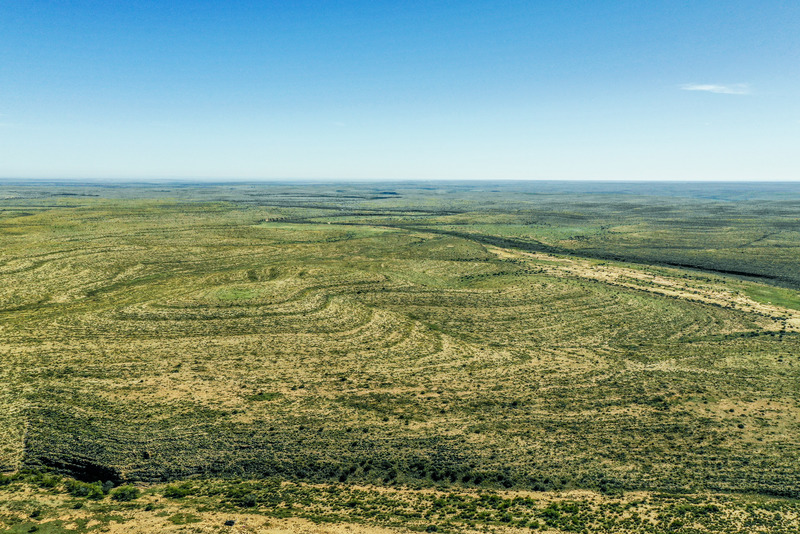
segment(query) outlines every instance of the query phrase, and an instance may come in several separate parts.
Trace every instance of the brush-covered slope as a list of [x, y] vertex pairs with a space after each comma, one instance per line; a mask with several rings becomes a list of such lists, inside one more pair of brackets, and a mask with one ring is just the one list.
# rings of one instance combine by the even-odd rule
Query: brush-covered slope
[[[523, 253], [451, 235], [384, 226], [293, 223], [314, 210], [206, 203], [121, 200], [74, 201], [60, 206], [33, 204], [4, 211], [0, 224], [0, 376], [0, 463], [4, 469], [43, 465], [89, 480], [162, 481], [197, 476], [273, 476], [309, 481], [412, 482], [545, 489], [559, 488], [709, 490], [795, 495], [800, 484], [800, 342], [794, 310], [796, 292], [702, 273]], [[747, 296], [775, 294], [786, 307]]]

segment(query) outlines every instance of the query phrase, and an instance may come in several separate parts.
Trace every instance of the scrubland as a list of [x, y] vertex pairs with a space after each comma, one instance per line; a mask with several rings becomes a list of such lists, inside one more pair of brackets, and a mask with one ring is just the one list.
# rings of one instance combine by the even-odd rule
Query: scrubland
[[540, 184], [93, 185], [2, 184], [0, 188], [0, 426], [0, 524], [8, 532], [159, 531], [234, 532], [533, 531], [570, 532], [789, 532], [800, 527], [800, 186], [690, 188]]

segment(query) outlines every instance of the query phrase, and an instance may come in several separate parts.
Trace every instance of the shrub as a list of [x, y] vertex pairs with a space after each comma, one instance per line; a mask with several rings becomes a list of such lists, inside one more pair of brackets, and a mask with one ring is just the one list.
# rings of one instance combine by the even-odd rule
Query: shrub
[[65, 483], [67, 491], [74, 497], [85, 497], [89, 499], [98, 500], [102, 499], [105, 495], [99, 482], [87, 483], [71, 479]]
[[34, 483], [43, 488], [52, 488], [57, 486], [60, 481], [60, 477], [46, 473], [38, 473], [29, 480]]
[[171, 485], [165, 487], [162, 493], [163, 496], [168, 498], [179, 499], [187, 496], [193, 493], [192, 489], [188, 484], [183, 484], [179, 486]]
[[126, 485], [120, 487], [116, 489], [111, 492], [111, 498], [117, 501], [124, 502], [131, 501], [139, 497], [141, 493], [139, 489], [131, 485]]
[[255, 495], [250, 493], [243, 497], [240, 501], [240, 506], [247, 508], [251, 508], [257, 506], [257, 499]]

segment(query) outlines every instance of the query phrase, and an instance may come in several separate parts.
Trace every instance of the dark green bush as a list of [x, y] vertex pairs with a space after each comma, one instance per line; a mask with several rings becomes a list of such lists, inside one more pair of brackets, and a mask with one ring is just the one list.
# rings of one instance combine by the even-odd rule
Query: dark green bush
[[258, 505], [257, 496], [251, 493], [246, 495], [240, 500], [239, 505], [246, 508], [252, 508]]
[[116, 501], [126, 502], [131, 501], [139, 497], [141, 493], [139, 489], [131, 485], [126, 485], [120, 487], [116, 489], [111, 492], [111, 498]]
[[65, 483], [67, 491], [74, 497], [84, 497], [89, 499], [98, 500], [102, 499], [104, 497], [104, 493], [99, 482], [87, 483], [71, 479]]
[[165, 487], [162, 493], [164, 497], [175, 499], [179, 499], [187, 496], [193, 493], [192, 487], [186, 484], [183, 484], [179, 486], [171, 485]]

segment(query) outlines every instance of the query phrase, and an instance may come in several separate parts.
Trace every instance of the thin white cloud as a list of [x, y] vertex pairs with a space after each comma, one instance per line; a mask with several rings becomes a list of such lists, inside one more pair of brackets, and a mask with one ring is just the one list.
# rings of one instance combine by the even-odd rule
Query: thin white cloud
[[720, 94], [743, 95], [747, 95], [751, 93], [748, 84], [719, 85], [720, 84], [686, 84], [680, 87], [682, 90], [693, 91], [700, 91]]

